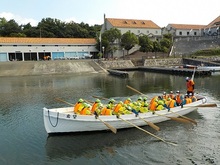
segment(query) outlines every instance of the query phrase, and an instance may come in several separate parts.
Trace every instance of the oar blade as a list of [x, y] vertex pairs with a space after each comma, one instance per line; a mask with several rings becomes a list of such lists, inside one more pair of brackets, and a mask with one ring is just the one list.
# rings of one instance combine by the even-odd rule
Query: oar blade
[[117, 129], [112, 126], [104, 121], [98, 117], [97, 117], [100, 121], [104, 123], [112, 132], [116, 134], [117, 133]]
[[178, 122], [187, 123], [192, 123], [190, 121], [182, 118], [172, 117], [170, 117], [166, 116], [169, 118]]
[[153, 123], [148, 121], [148, 125], [157, 131], [159, 131], [161, 129]]

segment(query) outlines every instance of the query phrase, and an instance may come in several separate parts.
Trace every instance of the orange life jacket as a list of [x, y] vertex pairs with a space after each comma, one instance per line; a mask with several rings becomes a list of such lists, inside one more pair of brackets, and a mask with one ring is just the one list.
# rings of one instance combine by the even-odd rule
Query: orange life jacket
[[150, 104], [150, 108], [149, 109], [153, 111], [155, 111], [157, 107], [157, 105], [158, 105], [156, 101], [154, 101]]
[[109, 109], [106, 107], [104, 107], [101, 112], [101, 115], [111, 115], [112, 113], [111, 114], [111, 109]]
[[183, 103], [182, 102], [181, 95], [176, 95], [176, 102], [179, 104]]
[[171, 99], [169, 105], [170, 109], [171, 108], [175, 107], [175, 100]]
[[98, 104], [99, 103], [95, 102], [92, 107], [91, 112], [92, 113], [94, 113]]
[[119, 112], [119, 109], [123, 106], [121, 104], [117, 104], [114, 109], [114, 112], [117, 113]]
[[82, 106], [82, 103], [81, 102], [77, 102], [74, 107], [74, 112], [77, 113], [78, 113], [78, 111], [81, 104]]
[[187, 87], [187, 91], [193, 92], [191, 91], [193, 91], [193, 87], [194, 83], [192, 80], [190, 80], [186, 83]]

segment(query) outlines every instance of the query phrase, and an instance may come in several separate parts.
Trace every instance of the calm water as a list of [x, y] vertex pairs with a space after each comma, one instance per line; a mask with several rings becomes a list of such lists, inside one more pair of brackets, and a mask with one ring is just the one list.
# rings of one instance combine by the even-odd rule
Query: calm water
[[[64, 75], [48, 76], [18, 77], [1, 77], [0, 80], [0, 140], [0, 165], [28, 164], [63, 164], [94, 164], [98, 165], [109, 164], [127, 164], [131, 165], [136, 164], [156, 164], [194, 165], [207, 164], [220, 164], [220, 108], [200, 108], [195, 112], [187, 115], [199, 122], [197, 126], [170, 121], [158, 124], [161, 129], [159, 133], [147, 126], [143, 128], [156, 135], [166, 140], [178, 143], [177, 147], [161, 142], [136, 128], [123, 130], [118, 130], [117, 135], [109, 132], [80, 133], [48, 136], [44, 128], [42, 112], [43, 107], [53, 108], [58, 107], [69, 106], [54, 100], [58, 97], [68, 102], [74, 103], [80, 98], [94, 101], [93, 95], [100, 96], [108, 98], [112, 97], [117, 100], [121, 100], [130, 97], [135, 100], [139, 95], [125, 86], [129, 85], [146, 94], [150, 98], [155, 95], [162, 94], [163, 91], [169, 92], [179, 90], [185, 93], [185, 77], [179, 76], [173, 76], [165, 74], [157, 74], [145, 72], [132, 72], [129, 78], [125, 79], [103, 74]], [[209, 102], [220, 104], [220, 91], [219, 86], [220, 78], [220, 74], [212, 75], [214, 76], [201, 78], [195, 77], [196, 89], [196, 93], [202, 94], [207, 96]]]

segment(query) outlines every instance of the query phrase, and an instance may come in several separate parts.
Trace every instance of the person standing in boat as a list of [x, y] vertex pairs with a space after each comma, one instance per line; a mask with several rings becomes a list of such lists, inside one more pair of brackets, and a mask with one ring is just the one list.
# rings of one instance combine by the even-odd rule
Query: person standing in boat
[[187, 92], [188, 96], [191, 92], [192, 94], [193, 96], [194, 94], [194, 90], [195, 84], [193, 80], [188, 77], [186, 77], [186, 82]]

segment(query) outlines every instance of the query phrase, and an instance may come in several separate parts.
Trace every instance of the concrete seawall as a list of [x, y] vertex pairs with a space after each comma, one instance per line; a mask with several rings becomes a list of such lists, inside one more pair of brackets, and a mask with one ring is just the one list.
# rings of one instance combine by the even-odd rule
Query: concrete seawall
[[56, 61], [21, 61], [5, 62], [1, 62], [0, 65], [0, 76], [20, 76], [37, 75], [58, 74], [82, 73], [108, 73], [105, 69], [111, 68], [132, 67], [134, 66], [130, 60], [124, 61], [101, 61], [98, 63], [96, 61], [92, 60], [58, 60]]
[[74, 73], [99, 72], [106, 72], [101, 67], [90, 60], [85, 60], [79, 61], [81, 60], [74, 61], [68, 60], [64, 60], [62, 61], [31, 61], [23, 62], [19, 61], [11, 62], [4, 62], [0, 63], [0, 76], [20, 76], [35, 75], [54, 74], [61, 74], [65, 73], [66, 74], [70, 73]]

